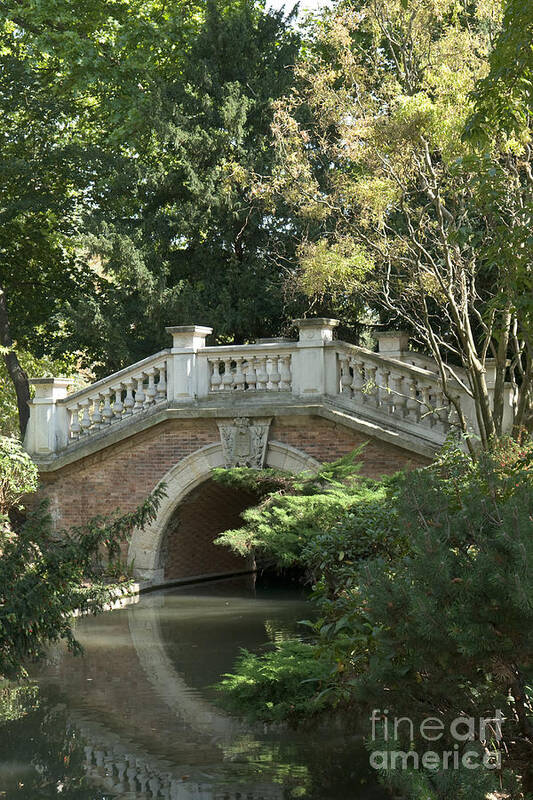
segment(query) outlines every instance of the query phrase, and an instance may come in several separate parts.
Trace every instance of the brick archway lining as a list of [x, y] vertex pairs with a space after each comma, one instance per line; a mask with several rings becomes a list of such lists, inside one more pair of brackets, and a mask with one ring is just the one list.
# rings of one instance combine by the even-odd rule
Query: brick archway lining
[[[166, 485], [166, 496], [161, 503], [156, 519], [146, 527], [144, 531], [136, 531], [132, 537], [128, 553], [128, 561], [132, 563], [136, 574], [139, 578], [157, 583], [164, 579], [163, 545], [165, 533], [180, 503], [194, 490], [209, 479], [213, 469], [225, 466], [221, 444], [217, 443], [201, 448], [183, 459], [168, 471], [160, 482]], [[265, 462], [265, 466], [297, 472], [307, 469], [316, 470], [319, 465], [318, 461], [293, 446], [271, 440], [268, 445]], [[194, 573], [191, 567], [189, 577], [204, 577], [206, 573], [199, 572]], [[225, 572], [238, 571], [237, 569], [224, 569]], [[220, 574], [214, 571], [207, 574]]]
[[165, 581], [210, 574], [233, 573], [254, 568], [253, 559], [240, 556], [223, 547], [214, 544], [214, 539], [225, 530], [239, 528], [242, 524], [241, 513], [247, 508], [257, 503], [257, 494], [221, 484], [208, 477], [181, 501], [175, 510], [163, 535], [160, 559]]

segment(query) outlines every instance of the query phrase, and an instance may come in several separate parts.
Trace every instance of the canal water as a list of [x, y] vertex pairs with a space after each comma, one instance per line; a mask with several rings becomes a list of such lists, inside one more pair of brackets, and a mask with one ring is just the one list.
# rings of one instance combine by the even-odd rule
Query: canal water
[[297, 636], [305, 630], [297, 621], [309, 616], [309, 604], [298, 589], [256, 585], [252, 576], [144, 595], [135, 604], [92, 618], [82, 618], [76, 622], [76, 633], [85, 653], [75, 658], [60, 647], [51, 649], [47, 662], [15, 694], [0, 690], [0, 798], [34, 800], [56, 797], [65, 800], [105, 800], [112, 798], [155, 800], [268, 800], [383, 800], [386, 796], [376, 783], [356, 724], [323, 723], [294, 730], [251, 725], [217, 707], [213, 684], [232, 667], [242, 647], [261, 653], [282, 639]]

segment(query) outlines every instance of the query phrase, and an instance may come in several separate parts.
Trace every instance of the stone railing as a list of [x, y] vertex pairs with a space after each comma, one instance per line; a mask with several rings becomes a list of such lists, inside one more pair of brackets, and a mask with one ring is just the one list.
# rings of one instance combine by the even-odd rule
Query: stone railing
[[326, 402], [380, 424], [420, 436], [437, 445], [443, 442], [447, 431], [457, 423], [457, 405], [476, 432], [473, 402], [464, 386], [464, 373], [458, 370], [459, 379], [450, 381], [455, 403], [451, 404], [444, 395], [436, 367], [428, 356], [409, 350], [407, 336], [399, 331], [377, 333], [379, 352], [334, 340], [333, 333], [338, 321], [326, 319], [295, 320], [299, 333], [298, 340], [266, 339], [248, 345], [205, 347], [205, 341], [212, 329], [198, 326], [171, 327], [166, 329], [173, 338], [173, 346], [72, 394], [67, 393], [68, 383], [65, 379], [45, 378], [33, 380], [35, 391], [25, 445], [30, 454], [46, 457], [62, 452], [92, 438], [105, 436], [107, 431], [128, 425], [164, 408], [194, 407], [206, 404], [231, 408], [237, 399], [246, 405], [269, 404], [275, 414], [276, 404], [307, 402]]
[[[371, 416], [389, 416], [445, 434], [458, 420], [457, 407], [449, 402], [442, 390], [440, 378], [435, 372], [391, 359], [359, 347], [339, 343], [336, 352], [339, 371], [341, 400], [369, 412]], [[459, 407], [469, 402], [466, 394], [456, 386], [454, 398]]]
[[168, 350], [158, 354], [121, 371], [65, 398], [62, 403], [68, 414], [68, 429], [69, 439], [74, 441], [87, 434], [103, 429], [116, 422], [149, 409], [167, 401], [167, 364]]
[[251, 346], [206, 348], [206, 352], [209, 369], [209, 392], [234, 391], [255, 391], [292, 392], [292, 351], [291, 343], [283, 347], [276, 343], [264, 343], [258, 346]]
[[[281, 800], [283, 793], [282, 787], [275, 784], [257, 783], [251, 786], [239, 783], [233, 788], [222, 781], [218, 787], [214, 780], [197, 781], [183, 777], [180, 773], [189, 772], [191, 765], [184, 765], [181, 769], [173, 769], [168, 761], [165, 766], [161, 759], [151, 757], [147, 754], [139, 755], [128, 751], [121, 745], [96, 743], [85, 745], [85, 773], [92, 784], [99, 786], [114, 796], [143, 800], [150, 798], [154, 800], [245, 800]], [[82, 728], [81, 734], [88, 740], [87, 729]]]

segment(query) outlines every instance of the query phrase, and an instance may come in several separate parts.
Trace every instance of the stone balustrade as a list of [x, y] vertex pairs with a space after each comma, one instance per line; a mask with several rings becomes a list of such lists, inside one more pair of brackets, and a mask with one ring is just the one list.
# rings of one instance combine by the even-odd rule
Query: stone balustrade
[[281, 349], [274, 344], [265, 344], [258, 346], [245, 346], [226, 348], [205, 348], [209, 367], [209, 392], [235, 391], [262, 392], [260, 391], [292, 392], [292, 349], [290, 344]]
[[[93, 785], [98, 785], [115, 796], [141, 800], [282, 800], [283, 788], [276, 785], [261, 784], [256, 789], [239, 784], [234, 788], [207, 781], [200, 782], [185, 778], [166, 769], [159, 759], [132, 752], [125, 752], [125, 748], [120, 745], [97, 743], [93, 741], [84, 747], [85, 757], [84, 767], [87, 777]], [[82, 734], [87, 741], [87, 730], [82, 729]], [[190, 770], [188, 765], [184, 765], [181, 772]]]
[[[276, 339], [260, 340], [254, 344], [206, 347], [205, 340], [213, 329], [194, 325], [166, 328], [173, 339], [173, 346], [74, 393], [68, 394], [68, 381], [54, 377], [33, 380], [35, 391], [25, 444], [28, 451], [36, 457], [53, 457], [92, 439], [106, 437], [110, 431], [120, 429], [136, 420], [143, 420], [163, 409], [233, 408], [240, 403], [253, 413], [253, 406], [267, 406], [269, 415], [286, 404], [326, 403], [381, 425], [392, 426], [408, 435], [417, 434], [437, 447], [451, 428], [457, 424], [457, 404], [476, 433], [474, 403], [464, 387], [464, 373], [458, 369], [459, 381], [451, 380], [455, 403], [451, 404], [444, 395], [436, 367], [428, 356], [408, 349], [407, 334], [395, 331], [378, 332], [379, 351], [375, 352], [333, 339], [337, 320], [321, 319], [294, 320], [299, 332], [298, 340]], [[509, 401], [504, 422], [510, 427], [512, 409]]]
[[[336, 351], [339, 371], [341, 400], [369, 412], [374, 416], [391, 416], [401, 421], [423, 426], [445, 436], [458, 419], [457, 409], [443, 393], [440, 379], [436, 372], [388, 358], [360, 347], [339, 343]], [[456, 387], [454, 398], [460, 409], [469, 400], [464, 391]]]
[[167, 401], [167, 353], [160, 353], [101, 381], [64, 399], [62, 403], [68, 414], [68, 441], [76, 441], [81, 437], [99, 431], [117, 422], [156, 406]]

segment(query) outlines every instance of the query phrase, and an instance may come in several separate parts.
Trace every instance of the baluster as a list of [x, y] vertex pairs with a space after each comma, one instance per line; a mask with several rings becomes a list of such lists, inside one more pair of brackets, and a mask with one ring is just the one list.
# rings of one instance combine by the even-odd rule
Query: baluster
[[144, 795], [146, 789], [148, 784], [149, 776], [147, 772], [142, 772], [138, 774], [137, 778], [139, 785], [141, 795]]
[[353, 398], [360, 399], [362, 388], [364, 384], [363, 373], [363, 362], [362, 360], [351, 357], [349, 361], [349, 364], [352, 371], [350, 387], [350, 391]]
[[236, 367], [234, 375], [234, 388], [237, 390], [244, 390], [245, 386], [245, 375], [243, 371], [243, 357], [236, 357], [235, 359]]
[[72, 439], [76, 440], [80, 437], [81, 428], [79, 416], [79, 404], [74, 404], [70, 411], [71, 416], [70, 423], [70, 434]]
[[146, 374], [148, 378], [148, 385], [145, 392], [145, 399], [144, 406], [146, 407], [152, 405], [155, 401], [156, 392], [155, 381], [155, 367], [150, 367], [146, 370]]
[[409, 393], [406, 404], [408, 417], [413, 421], [418, 422], [420, 411], [420, 405], [417, 396], [417, 383], [415, 378], [411, 378], [409, 385]]
[[448, 420], [448, 416], [447, 399], [441, 389], [437, 389], [434, 396], [435, 398], [435, 412], [436, 422], [440, 425], [442, 430], [446, 433], [449, 427]]
[[102, 422], [102, 415], [100, 407], [101, 399], [101, 395], [99, 394], [94, 398], [93, 403], [93, 407], [91, 417], [92, 424], [94, 428], [99, 428], [103, 427]]
[[394, 399], [390, 390], [389, 380], [390, 378], [390, 370], [384, 367], [382, 367], [380, 371], [380, 403], [386, 413], [392, 414], [393, 409]]
[[91, 426], [91, 421], [89, 413], [89, 406], [91, 401], [89, 399], [85, 399], [80, 402], [82, 413], [81, 423], [82, 435], [86, 435]]
[[223, 362], [224, 364], [224, 372], [222, 378], [222, 386], [223, 390], [227, 391], [231, 389], [233, 385], [233, 375], [231, 369], [231, 358], [224, 358]]
[[366, 388], [366, 394], [370, 403], [376, 406], [379, 406], [379, 391], [377, 385], [376, 379], [377, 367], [372, 364], [365, 365]]
[[258, 391], [266, 389], [268, 380], [268, 375], [266, 369], [266, 356], [258, 356], [257, 359], [256, 383], [256, 387]]
[[424, 385], [421, 388], [421, 398], [423, 406], [422, 411], [422, 417], [421, 421], [428, 425], [432, 427], [435, 422], [433, 410], [430, 398], [430, 386]]
[[113, 405], [114, 418], [119, 419], [121, 418], [123, 410], [122, 397], [122, 386], [120, 385], [113, 389], [115, 396], [115, 401]]
[[244, 369], [246, 378], [246, 382], [248, 390], [253, 391], [256, 389], [256, 373], [254, 363], [254, 357], [250, 356], [245, 365]]
[[279, 359], [279, 366], [280, 378], [279, 391], [290, 391], [292, 385], [291, 366], [291, 355], [282, 355]]
[[142, 410], [144, 406], [145, 399], [144, 386], [144, 381], [145, 377], [143, 372], [139, 377], [135, 378], [136, 385], [135, 388], [135, 404], [133, 409], [134, 413]]
[[407, 413], [407, 398], [405, 395], [403, 386], [404, 380], [404, 376], [397, 373], [393, 373], [392, 378], [392, 387], [394, 392], [393, 399], [395, 413], [403, 419]]
[[133, 378], [127, 378], [124, 382], [126, 389], [126, 395], [124, 401], [124, 416], [133, 414], [133, 409], [135, 402], [133, 396]]
[[278, 368], [278, 356], [271, 356], [267, 361], [267, 365], [269, 376], [269, 381], [267, 385], [267, 389], [275, 392], [279, 391], [279, 386], [281, 378], [281, 375]]
[[118, 784], [115, 785], [115, 790], [124, 791], [126, 787], [125, 788], [125, 783], [124, 778], [127, 767], [126, 761], [122, 759], [116, 763], [117, 772], [118, 778]]
[[350, 369], [349, 356], [342, 354], [338, 354], [340, 370], [340, 390], [342, 394], [351, 396], [351, 387], [352, 377], [350, 374]]
[[156, 387], [157, 391], [156, 402], [158, 403], [166, 401], [167, 397], [166, 369], [166, 362], [158, 368], [159, 375], [159, 379]]
[[129, 788], [130, 791], [134, 792], [136, 788], [136, 769], [130, 766], [126, 771], [126, 775], [128, 780]]
[[108, 425], [111, 423], [113, 416], [113, 411], [111, 407], [110, 399], [111, 395], [111, 389], [107, 387], [102, 393], [104, 400], [103, 408], [102, 412], [103, 422], [104, 425]]
[[211, 391], [217, 391], [221, 389], [222, 378], [220, 372], [220, 363], [218, 358], [209, 361], [212, 365], [211, 384]]

